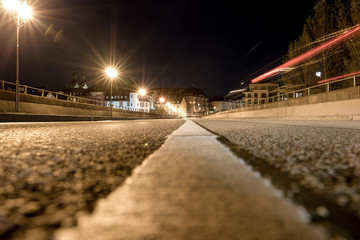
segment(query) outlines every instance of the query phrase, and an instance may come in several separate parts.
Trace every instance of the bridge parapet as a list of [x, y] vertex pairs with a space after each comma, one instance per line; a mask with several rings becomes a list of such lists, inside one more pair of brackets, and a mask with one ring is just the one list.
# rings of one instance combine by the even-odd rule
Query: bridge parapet
[[[27, 114], [61, 115], [62, 116], [82, 116], [105, 117], [110, 117], [110, 108], [106, 106], [104, 102], [102, 102], [90, 99], [63, 94], [42, 89], [39, 89], [22, 85], [20, 87], [20, 112]], [[0, 113], [15, 113], [15, 91], [12, 90], [14, 84], [1, 80], [0, 83]], [[114, 108], [112, 110], [112, 116], [116, 118], [173, 118], [168, 115], [154, 113], [133, 111]]]

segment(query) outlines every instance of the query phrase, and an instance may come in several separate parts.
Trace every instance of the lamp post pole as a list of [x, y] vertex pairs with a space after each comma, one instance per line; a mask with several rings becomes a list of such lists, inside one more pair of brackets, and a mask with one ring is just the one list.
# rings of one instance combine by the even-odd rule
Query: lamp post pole
[[18, 112], [20, 111], [20, 90], [19, 73], [19, 53], [20, 47], [19, 43], [20, 31], [20, 18], [18, 15], [17, 20], [17, 40], [16, 57], [16, 86], [15, 103], [15, 111]]
[[112, 117], [112, 80], [114, 79], [110, 78], [110, 117]]
[[20, 34], [20, 29], [32, 16], [32, 8], [27, 5], [26, 0], [20, 5], [19, 1], [17, 0], [2, 0], [2, 4], [4, 8], [10, 11], [11, 13], [16, 14], [17, 28], [16, 50], [16, 72], [15, 93], [15, 111], [18, 112], [20, 111], [20, 92], [19, 71], [19, 51], [20, 46], [19, 42]]
[[112, 67], [108, 67], [105, 71], [106, 75], [109, 77], [110, 81], [110, 117], [112, 117], [112, 81], [117, 77], [118, 73], [116, 69]]

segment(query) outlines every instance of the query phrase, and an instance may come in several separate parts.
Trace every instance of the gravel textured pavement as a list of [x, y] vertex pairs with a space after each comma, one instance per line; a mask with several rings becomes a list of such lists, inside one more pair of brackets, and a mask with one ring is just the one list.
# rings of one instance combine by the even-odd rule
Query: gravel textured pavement
[[[225, 138], [235, 145], [235, 151], [244, 151], [266, 162], [280, 173], [286, 175], [297, 182], [299, 186], [330, 197], [331, 201], [337, 206], [351, 212], [359, 223], [360, 215], [360, 122], [352, 121], [307, 121], [285, 120], [195, 120], [199, 124]], [[317, 216], [326, 218], [333, 213], [325, 206], [319, 206], [316, 210]], [[288, 191], [288, 195], [296, 194], [298, 188], [295, 184], [293, 191]]]
[[51, 239], [52, 232], [59, 227], [70, 227], [76, 224], [76, 217], [93, 210], [94, 205], [98, 199], [103, 198], [120, 185], [131, 172], [138, 165], [151, 153], [162, 145], [168, 135], [183, 124], [184, 120], [139, 120], [135, 121], [79, 122], [73, 123], [5, 123], [0, 125], [0, 239], [33, 239], [40, 240]]
[[327, 240], [332, 239], [322, 227], [315, 224], [308, 224], [309, 215], [300, 208], [284, 198], [266, 181], [253, 171], [239, 158], [230, 152], [228, 148], [218, 141], [217, 137], [191, 121], [187, 121], [166, 140], [164, 145], [146, 159], [123, 184], [106, 198], [99, 201], [92, 214], [81, 216], [78, 220], [78, 226], [73, 228], [64, 228], [57, 231], [55, 235], [55, 240], [199, 240], [235, 240], [239, 239], [250, 240], [260, 239], [273, 240]]

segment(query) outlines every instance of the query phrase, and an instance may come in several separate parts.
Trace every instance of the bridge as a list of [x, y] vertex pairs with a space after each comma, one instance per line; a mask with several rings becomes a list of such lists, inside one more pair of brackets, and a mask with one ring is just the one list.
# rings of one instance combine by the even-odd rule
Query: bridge
[[[2, 181], [0, 204], [0, 237], [6, 239], [55, 239], [59, 240], [78, 239], [335, 239], [341, 237], [352, 239], [360, 238], [358, 227], [360, 223], [360, 147], [360, 121], [355, 121], [359, 115], [359, 89], [357, 78], [346, 78], [338, 81], [353, 81], [353, 86], [340, 89], [325, 85], [316, 86], [324, 91], [301, 89], [302, 97], [297, 97], [293, 92], [253, 105], [207, 116], [201, 119], [160, 119], [165, 117], [145, 113], [114, 110], [115, 117], [109, 119], [108, 108], [84, 99], [70, 100], [54, 93], [55, 99], [46, 98], [46, 89], [38, 96], [29, 94], [30, 90], [24, 88], [21, 97], [22, 109], [28, 109], [21, 116], [37, 116], [34, 123], [0, 123], [0, 177]], [[0, 103], [10, 111], [14, 104], [14, 93], [6, 90], [6, 82], [2, 82]], [[47, 110], [61, 114], [58, 119], [46, 119]], [[70, 111], [83, 113], [72, 115]], [[18, 115], [7, 113], [2, 115], [12, 116]]]

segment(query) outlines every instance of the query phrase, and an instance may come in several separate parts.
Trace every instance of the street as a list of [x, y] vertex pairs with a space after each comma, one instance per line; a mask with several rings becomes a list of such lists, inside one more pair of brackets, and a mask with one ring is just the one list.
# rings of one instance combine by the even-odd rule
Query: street
[[290, 239], [334, 239], [329, 234], [340, 235], [352, 240], [359, 237], [360, 191], [360, 122], [350, 121], [240, 120], [212, 120], [195, 119], [191, 120], [138, 120], [87, 122], [29, 123], [0, 123], [0, 181], [0, 239], [32, 239], [45, 240], [54, 238], [58, 240], [84, 239], [240, 239]]
[[360, 216], [360, 121], [326, 121], [272, 120], [195, 120], [198, 124], [221, 136], [220, 140], [225, 144], [237, 155], [241, 157], [264, 176], [270, 178], [273, 184], [284, 191], [286, 196], [307, 207], [311, 214], [314, 221], [328, 221], [332, 224], [331, 228], [338, 228], [337, 230], [347, 236], [360, 236], [358, 228]]
[[97, 199], [103, 198], [120, 185], [131, 174], [132, 170], [144, 160], [148, 155], [161, 146], [169, 134], [183, 124], [184, 120], [140, 120], [136, 121], [118, 121], [55, 123], [0, 123], [0, 179], [1, 183], [0, 192], [0, 239], [50, 239], [52, 232], [59, 227], [69, 227], [75, 224], [77, 216], [92, 211]]

